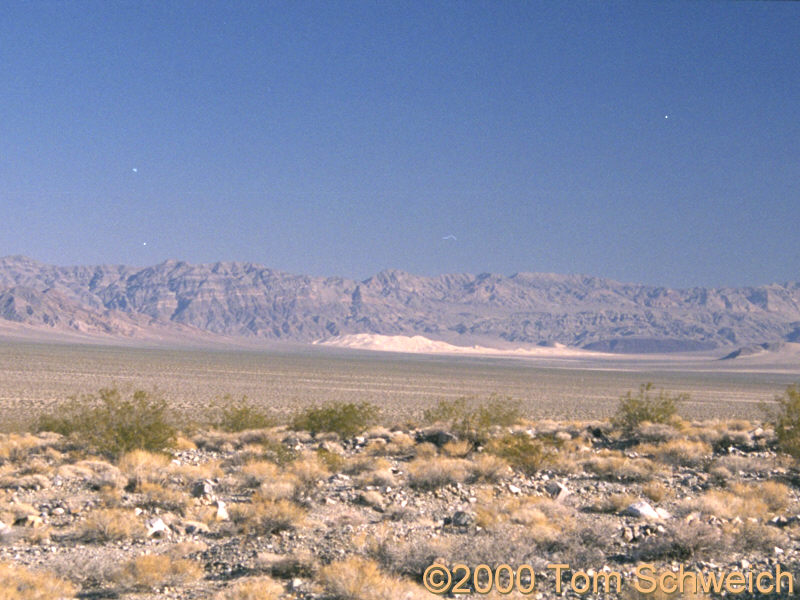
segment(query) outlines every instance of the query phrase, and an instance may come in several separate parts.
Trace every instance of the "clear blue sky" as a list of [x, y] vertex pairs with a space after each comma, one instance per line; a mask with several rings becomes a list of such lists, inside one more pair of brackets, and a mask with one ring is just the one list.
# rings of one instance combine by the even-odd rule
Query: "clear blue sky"
[[290, 272], [363, 278], [387, 267], [423, 274], [534, 271], [588, 274], [671, 286], [760, 284], [800, 278], [800, 3], [693, 2], [429, 2], [188, 2], [37, 2], [12, 0], [0, 3], [0, 255], [21, 254], [56, 264], [121, 263], [146, 266], [172, 257], [193, 262], [252, 261]]

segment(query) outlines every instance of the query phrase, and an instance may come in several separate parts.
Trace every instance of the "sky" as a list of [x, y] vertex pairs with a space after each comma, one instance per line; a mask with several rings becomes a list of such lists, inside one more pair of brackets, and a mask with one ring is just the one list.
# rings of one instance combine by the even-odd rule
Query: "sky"
[[386, 268], [419, 274], [544, 272], [577, 273], [672, 287], [751, 285], [800, 280], [800, 3], [699, 2], [335, 1], [315, 2], [31, 1], [0, 2], [0, 256], [22, 254], [47, 263], [152, 265], [172, 258], [191, 262], [248, 261], [295, 273], [364, 279]]

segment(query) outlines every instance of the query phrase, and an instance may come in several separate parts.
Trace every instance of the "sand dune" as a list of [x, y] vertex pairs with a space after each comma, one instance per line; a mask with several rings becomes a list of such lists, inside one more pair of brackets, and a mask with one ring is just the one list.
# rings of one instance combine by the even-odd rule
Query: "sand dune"
[[315, 341], [314, 344], [343, 348], [391, 352], [433, 354], [453, 354], [486, 355], [551, 358], [570, 358], [603, 356], [603, 353], [589, 351], [567, 347], [562, 345], [508, 348], [496, 348], [480, 346], [459, 346], [417, 335], [413, 336], [368, 334], [351, 334]]

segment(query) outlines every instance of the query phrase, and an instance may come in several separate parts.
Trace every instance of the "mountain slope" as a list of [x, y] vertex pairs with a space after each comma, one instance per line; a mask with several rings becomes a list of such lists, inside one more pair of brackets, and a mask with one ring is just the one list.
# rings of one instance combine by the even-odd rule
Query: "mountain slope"
[[800, 286], [797, 282], [756, 287], [673, 289], [624, 283], [588, 276], [524, 273], [507, 276], [492, 274], [451, 274], [428, 278], [394, 270], [384, 271], [364, 281], [288, 274], [250, 263], [219, 263], [200, 265], [171, 260], [146, 268], [119, 266], [63, 267], [42, 264], [22, 256], [0, 258], [0, 318], [42, 329], [71, 329], [107, 335], [136, 335], [145, 328], [167, 332], [173, 327], [241, 338], [290, 340], [304, 342], [345, 334], [418, 335], [451, 343], [492, 345], [558, 343], [608, 351], [666, 351], [710, 348], [786, 340], [800, 329]]

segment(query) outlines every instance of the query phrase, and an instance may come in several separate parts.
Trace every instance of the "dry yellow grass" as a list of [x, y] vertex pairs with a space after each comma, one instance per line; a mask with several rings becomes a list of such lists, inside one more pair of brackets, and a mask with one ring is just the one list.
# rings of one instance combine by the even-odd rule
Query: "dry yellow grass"
[[149, 590], [165, 586], [183, 585], [201, 579], [204, 574], [203, 568], [195, 561], [183, 559], [174, 560], [168, 555], [143, 554], [124, 563], [115, 576], [115, 580], [122, 585], [130, 588], [142, 590]]
[[74, 597], [77, 590], [75, 586], [69, 582], [47, 573], [32, 571], [16, 565], [5, 563], [0, 563], [0, 597], [4, 600], [66, 600]]
[[421, 600], [430, 598], [430, 593], [417, 585], [390, 576], [382, 572], [376, 562], [356, 557], [352, 557], [344, 560], [332, 563], [321, 570], [319, 580], [327, 592], [337, 599], [348, 600]]
[[670, 493], [669, 487], [658, 481], [651, 481], [642, 485], [642, 493], [650, 500], [657, 503], [665, 499]]
[[494, 483], [506, 479], [512, 475], [513, 473], [507, 461], [494, 455], [481, 453], [481, 454], [474, 455], [468, 466], [470, 480], [478, 482]]
[[85, 541], [94, 542], [103, 542], [136, 538], [144, 536], [146, 532], [140, 519], [130, 510], [115, 508], [93, 510], [79, 527], [79, 537]]
[[451, 484], [460, 483], [465, 481], [469, 472], [470, 463], [463, 459], [437, 457], [435, 458], [417, 458], [408, 464], [408, 483], [413, 487], [423, 489], [433, 489]]
[[538, 542], [553, 542], [574, 526], [573, 512], [570, 508], [543, 496], [521, 496], [523, 497], [506, 498], [479, 504], [476, 508], [476, 524], [490, 531], [495, 530], [507, 523], [524, 527], [527, 535]]
[[272, 578], [267, 576], [261, 576], [242, 579], [234, 583], [229, 587], [219, 592], [214, 596], [214, 600], [278, 600], [283, 592], [283, 586]]
[[251, 503], [233, 505], [230, 509], [231, 520], [239, 527], [241, 532], [247, 535], [267, 535], [280, 531], [296, 528], [303, 520], [306, 512], [298, 505], [288, 500], [272, 500], [256, 494]]
[[150, 452], [145, 450], [134, 450], [121, 456], [118, 462], [119, 469], [125, 476], [137, 486], [143, 483], [163, 483], [167, 477], [167, 469], [171, 461], [170, 456], [163, 454]]
[[446, 443], [442, 448], [442, 454], [449, 457], [458, 458], [464, 458], [472, 451], [472, 444], [467, 440], [456, 440]]
[[316, 486], [318, 482], [330, 476], [330, 472], [325, 465], [315, 453], [309, 453], [301, 457], [289, 464], [288, 468], [288, 472], [297, 478], [299, 486], [305, 490], [309, 490]]
[[700, 441], [693, 441], [682, 439], [675, 439], [655, 447], [652, 453], [658, 461], [666, 464], [675, 466], [698, 467], [702, 466], [710, 460], [712, 456], [712, 448], [708, 443]]
[[609, 513], [616, 513], [622, 510], [638, 500], [638, 499], [635, 495], [627, 493], [616, 493], [600, 499], [592, 505], [592, 510], [596, 512]]

